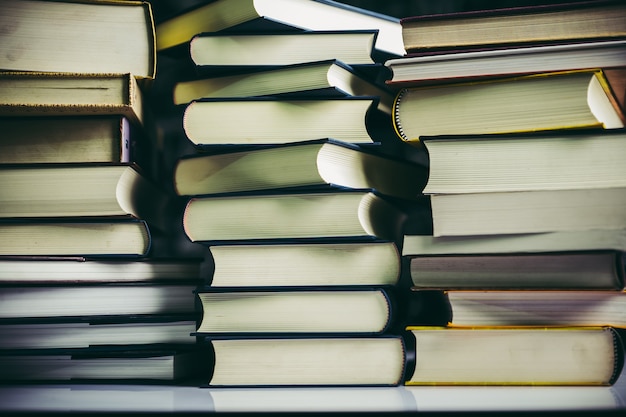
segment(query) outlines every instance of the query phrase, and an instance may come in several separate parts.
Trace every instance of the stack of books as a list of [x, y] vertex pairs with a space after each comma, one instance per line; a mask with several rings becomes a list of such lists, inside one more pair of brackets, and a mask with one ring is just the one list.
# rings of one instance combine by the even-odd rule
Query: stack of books
[[[392, 25], [399, 36], [398, 20], [332, 2], [254, 2], [264, 20], [282, 21], [284, 31], [208, 25], [234, 16], [230, 7], [242, 7], [241, 1], [219, 0], [157, 24], [157, 38], [167, 45], [161, 53], [187, 60], [195, 66], [195, 75], [172, 83], [172, 105], [180, 109], [185, 139], [193, 144], [195, 151], [179, 158], [173, 168], [173, 187], [177, 194], [188, 199], [181, 224], [189, 240], [208, 246], [213, 266], [205, 285], [197, 289], [203, 315], [196, 334], [211, 349], [213, 367], [208, 386], [396, 385], [402, 384], [407, 356], [399, 328], [407, 315], [397, 297], [402, 268], [398, 244], [403, 234], [407, 207], [420, 206], [427, 210], [422, 193], [428, 169], [410, 156], [412, 152], [394, 153], [397, 148], [416, 150], [396, 137], [391, 128], [392, 94], [380, 80], [384, 51], [380, 46], [385, 26]], [[170, 35], [201, 21], [208, 26], [196, 27], [180, 40], [182, 47], [169, 42]], [[333, 25], [320, 27], [290, 20], [304, 18]], [[357, 27], [350, 27], [348, 18], [364, 21]]]
[[[429, 177], [424, 193], [430, 197], [434, 229], [430, 235], [404, 235], [403, 249], [415, 291], [443, 291], [449, 300], [451, 317], [446, 328], [414, 328], [417, 346], [435, 347], [430, 338], [433, 331], [447, 334], [445, 361], [416, 362], [433, 372], [415, 383], [610, 384], [619, 376], [623, 360], [619, 334], [626, 325], [623, 254], [626, 249], [626, 218], [623, 214], [626, 192], [622, 156], [626, 154], [624, 107], [626, 8], [623, 2], [592, 2], [569, 4], [409, 18], [402, 20], [407, 56], [385, 62], [392, 73], [387, 83], [397, 88], [393, 121], [399, 136], [429, 152]], [[455, 372], [435, 374], [437, 367], [461, 369], [464, 375]], [[580, 349], [589, 353], [593, 360], [584, 359]], [[585, 368], [585, 373], [568, 372]]]
[[[622, 355], [618, 336], [608, 323], [565, 325], [545, 322], [503, 326], [481, 325], [454, 326], [456, 318], [427, 324], [411, 313], [427, 310], [437, 294], [448, 297], [453, 286], [439, 282], [410, 292], [402, 278], [422, 278], [410, 256], [411, 239], [439, 239], [438, 214], [424, 206], [423, 191], [431, 185], [439, 163], [428, 147], [427, 137], [462, 135], [502, 133], [508, 129], [564, 132], [563, 126], [621, 128], [621, 114], [613, 105], [615, 96], [605, 93], [609, 72], [586, 66], [533, 71], [541, 73], [509, 80], [501, 74], [485, 81], [487, 94], [479, 97], [489, 108], [459, 101], [483, 86], [473, 79], [469, 86], [459, 80], [432, 81], [424, 88], [386, 79], [381, 63], [394, 72], [393, 63], [414, 58], [406, 42], [389, 49], [389, 34], [397, 45], [408, 20], [397, 20], [330, 1], [257, 1], [252, 3], [218, 0], [182, 13], [157, 25], [157, 46], [163, 54], [192, 64], [195, 70], [171, 82], [172, 106], [179, 111], [179, 123], [194, 151], [178, 159], [171, 169], [176, 193], [188, 199], [181, 224], [189, 240], [207, 245], [214, 265], [206, 284], [197, 290], [203, 314], [196, 336], [211, 349], [212, 367], [208, 386], [383, 385], [413, 384], [562, 385], [612, 384], [620, 370]], [[466, 263], [456, 275], [451, 266], [434, 263], [465, 283]], [[590, 110], [586, 97], [589, 86], [602, 111]], [[568, 251], [560, 264], [574, 260], [584, 264], [589, 259]], [[367, 46], [346, 46], [349, 39], [369, 39]], [[409, 212], [422, 219], [427, 211], [429, 220], [417, 226]], [[472, 256], [482, 278], [482, 260]], [[432, 223], [436, 236], [423, 234]], [[362, 53], [358, 58], [336, 48]], [[419, 161], [427, 155], [428, 171]], [[424, 295], [414, 299], [402, 292]], [[475, 288], [494, 290], [484, 283]], [[523, 106], [507, 110], [507, 103]], [[607, 46], [619, 50], [620, 42]], [[533, 266], [535, 259], [522, 258]], [[483, 161], [482, 166], [500, 166]], [[412, 237], [406, 231], [421, 231]]]
[[0, 381], [7, 382], [61, 381], [192, 381], [215, 387], [455, 385], [610, 385], [620, 374], [624, 358], [619, 333], [626, 326], [623, 255], [626, 248], [623, 181], [626, 21], [624, 2], [605, 1], [397, 19], [329, 0], [213, 0], [155, 22], [150, 4], [138, 1], [70, 1], [3, 0], [0, 22], [0, 122]]
[[0, 377], [1, 381], [116, 380], [172, 380], [186, 377], [199, 366], [193, 362], [197, 313], [193, 292], [200, 278], [200, 260], [168, 257], [168, 250], [157, 251], [157, 236], [162, 235], [167, 247], [176, 223], [170, 217], [177, 200], [154, 182], [151, 149], [145, 134], [146, 107], [142, 97], [155, 75], [154, 23], [150, 4], [139, 2], [60, 2], [8, 0], [2, 3], [2, 26], [13, 28], [0, 34], [0, 130], [0, 276]]

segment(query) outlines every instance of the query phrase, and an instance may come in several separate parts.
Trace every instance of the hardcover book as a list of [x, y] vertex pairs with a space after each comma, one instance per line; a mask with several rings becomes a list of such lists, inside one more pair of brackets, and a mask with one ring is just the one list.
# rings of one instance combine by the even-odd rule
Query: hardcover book
[[449, 290], [457, 289], [492, 290], [516, 290], [520, 289], [533, 290], [608, 290], [621, 291], [624, 287], [624, 261], [622, 252], [614, 251], [566, 251], [564, 252], [471, 254], [409, 255], [409, 273], [411, 277], [413, 289], [418, 290], [428, 289]]
[[371, 192], [360, 190], [347, 190], [332, 192], [270, 194], [256, 195], [237, 195], [206, 197], [193, 197], [188, 201], [183, 218], [183, 229], [191, 241], [218, 244], [237, 242], [298, 241], [320, 241], [328, 238], [358, 240], [393, 240], [399, 237], [406, 214], [398, 205]]
[[444, 255], [463, 254], [467, 255], [486, 254], [506, 254], [574, 251], [605, 250], [626, 251], [626, 228], [619, 229], [602, 229], [546, 232], [542, 233], [453, 236], [436, 237], [432, 235], [424, 235], [410, 234], [404, 235], [402, 251], [402, 255]]
[[6, 28], [0, 35], [0, 69], [11, 71], [31, 71], [77, 73], [130, 73], [141, 78], [154, 78], [156, 71], [155, 31], [151, 3], [136, 1], [47, 1], [25, 0], [3, 0], [0, 27]]
[[295, 29], [315, 31], [342, 30], [377, 30], [379, 34], [376, 41], [375, 48], [382, 51], [402, 56], [405, 52], [402, 40], [402, 30], [399, 19], [330, 0], [218, 0], [188, 10], [161, 23], [156, 26], [157, 49], [161, 50], [185, 43], [199, 33], [233, 29], [258, 32], [264, 27], [274, 30], [278, 27], [284, 26]]
[[399, 136], [405, 141], [417, 141], [427, 136], [492, 134], [515, 133], [583, 128], [599, 128], [612, 129], [624, 127], [624, 115], [602, 71], [581, 70], [535, 74], [517, 77], [492, 79], [469, 82], [405, 88], [397, 94], [394, 110], [394, 125]]
[[79, 116], [47, 116], [37, 117], [33, 116], [0, 118], [0, 130], [4, 133], [0, 143], [0, 164], [71, 163], [128, 163], [135, 162], [140, 166], [149, 166], [149, 150], [143, 133], [124, 116], [92, 116], [83, 115]]
[[177, 82], [174, 87], [173, 96], [174, 105], [186, 104], [194, 100], [199, 100], [207, 98], [223, 98], [289, 95], [290, 96], [325, 97], [362, 96], [378, 98], [377, 109], [387, 114], [391, 114], [394, 96], [391, 92], [382, 86], [378, 85], [367, 76], [359, 74], [351, 67], [337, 60], [308, 62], [304, 64], [282, 66], [277, 68], [249, 70], [235, 74], [207, 77]]
[[37, 116], [64, 115], [71, 116], [94, 115], [123, 115], [136, 123], [143, 123], [144, 114], [143, 96], [135, 76], [129, 73], [121, 74], [90, 73], [12, 72], [0, 72], [0, 116]]
[[302, 99], [246, 97], [229, 99], [205, 99], [193, 101], [185, 106], [183, 118], [183, 129], [188, 139], [196, 146], [224, 144], [279, 144], [330, 138], [349, 143], [370, 143], [374, 142], [368, 130], [367, 115], [376, 108], [378, 99], [373, 97], [310, 98]]
[[194, 155], [179, 159], [174, 170], [174, 187], [178, 195], [199, 195], [298, 188], [330, 187], [374, 190], [382, 194], [407, 199], [415, 199], [421, 196], [428, 174], [428, 167], [398, 158], [393, 158], [366, 148], [332, 140], [321, 140], [218, 153]]
[[425, 138], [423, 142], [429, 154], [429, 176], [424, 194], [453, 194], [486, 193], [517, 191], [588, 190], [607, 188], [617, 189], [626, 185], [626, 172], [620, 158], [626, 151], [626, 132], [623, 128], [610, 131], [602, 130], [559, 131], [548, 134], [490, 135], [479, 136], [465, 135], [453, 137]]
[[281, 334], [287, 337], [298, 334], [381, 334], [400, 318], [390, 294], [382, 288], [355, 288], [339, 288], [315, 289], [311, 288], [297, 289], [274, 288], [250, 290], [242, 289], [200, 289], [197, 295], [201, 303], [203, 312], [198, 329], [198, 335], [276, 335]]
[[33, 220], [23, 221], [6, 221], [0, 223], [0, 234], [4, 237], [0, 241], [0, 256], [113, 256], [127, 256], [137, 257], [147, 255], [151, 248], [152, 236], [146, 222], [130, 219], [107, 220], [100, 218], [96, 220], [74, 219], [63, 221], [56, 219], [52, 221]]
[[430, 83], [459, 82], [486, 77], [503, 77], [523, 74], [564, 71], [576, 69], [595, 68], [612, 69], [626, 66], [626, 40], [622, 38], [617, 39], [576, 42], [555, 45], [549, 44], [536, 44], [517, 46], [507, 45], [488, 48], [466, 50], [452, 49], [433, 52], [414, 53], [400, 58], [386, 60], [385, 65], [391, 72], [386, 84], [397, 87]]
[[408, 52], [430, 48], [461, 48], [478, 45], [509, 44], [526, 44], [536, 42], [569, 42], [584, 39], [600, 39], [626, 35], [626, 9], [621, 1], [585, 1], [581, 2], [561, 2], [552, 4], [534, 5], [450, 13], [408, 17], [401, 19], [403, 41], [405, 48]]
[[451, 326], [531, 326], [535, 325], [556, 326], [612, 326], [618, 328], [626, 328], [626, 292], [619, 290], [510, 290], [490, 291], [450, 290], [447, 295], [452, 311]]
[[167, 210], [171, 199], [137, 167], [131, 164], [33, 164], [4, 166], [0, 166], [0, 218], [53, 217], [132, 217], [148, 221], [156, 226], [167, 223]]
[[205, 280], [211, 288], [236, 287], [280, 287], [287, 288], [311, 286], [316, 287], [357, 286], [385, 286], [394, 285], [399, 282], [401, 270], [401, 259], [398, 247], [392, 242], [344, 242], [269, 244], [245, 244], [208, 246], [213, 268], [206, 273]]
[[293, 65], [316, 61], [337, 60], [351, 66], [373, 65], [380, 59], [374, 47], [379, 31], [353, 30], [321, 31], [306, 31], [266, 33], [261, 32], [251, 33], [239, 33], [209, 32], [196, 35], [189, 42], [189, 56], [200, 72], [214, 70], [218, 67], [226, 67], [231, 70], [235, 67], [260, 67]]

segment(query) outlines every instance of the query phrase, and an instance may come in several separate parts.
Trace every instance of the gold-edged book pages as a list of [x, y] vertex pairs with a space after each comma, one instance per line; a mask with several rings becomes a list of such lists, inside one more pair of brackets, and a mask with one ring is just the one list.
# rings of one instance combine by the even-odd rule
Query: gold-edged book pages
[[542, 386], [611, 385], [621, 372], [623, 351], [617, 333], [609, 327], [523, 327], [495, 328], [481, 327], [461, 328], [439, 327], [409, 327], [407, 336], [415, 338], [416, 362], [413, 374], [407, 377], [405, 385], [537, 385]]

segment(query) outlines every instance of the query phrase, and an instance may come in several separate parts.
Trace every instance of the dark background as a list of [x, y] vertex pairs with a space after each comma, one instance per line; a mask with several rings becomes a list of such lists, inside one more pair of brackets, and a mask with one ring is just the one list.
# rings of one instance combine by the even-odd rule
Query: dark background
[[[497, 8], [515, 7], [533, 5], [563, 3], [567, 0], [500, 0], [496, 1], [490, 0], [341, 0], [337, 2], [359, 7], [398, 18], [406, 17], [417, 15], [448, 13], [460, 11], [481, 10]], [[201, 4], [207, 3], [212, 0], [151, 0], [155, 19], [157, 23], [167, 17]], [[583, 0], [569, 0], [573, 1], [585, 1]]]

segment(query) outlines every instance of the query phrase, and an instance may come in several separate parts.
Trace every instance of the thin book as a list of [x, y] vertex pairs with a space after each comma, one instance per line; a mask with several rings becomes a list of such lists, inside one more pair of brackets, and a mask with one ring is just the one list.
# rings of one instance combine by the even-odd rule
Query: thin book
[[406, 17], [401, 20], [403, 43], [407, 52], [429, 49], [464, 48], [480, 45], [530, 44], [540, 42], [563, 43], [580, 40], [603, 39], [626, 35], [626, 9], [621, 1], [589, 1], [575, 2], [571, 1], [554, 4], [532, 5], [513, 7], [501, 7], [489, 10], [480, 10]]
[[414, 53], [400, 58], [386, 60], [385, 65], [391, 72], [386, 84], [397, 87], [430, 83], [461, 82], [471, 78], [490, 77], [502, 77], [533, 73], [553, 72], [589, 68], [617, 68], [626, 66], [626, 39], [621, 39], [574, 42], [556, 45], [548, 44], [535, 44], [519, 46], [506, 45], [497, 47], [467, 50], [452, 49], [433, 52]]

